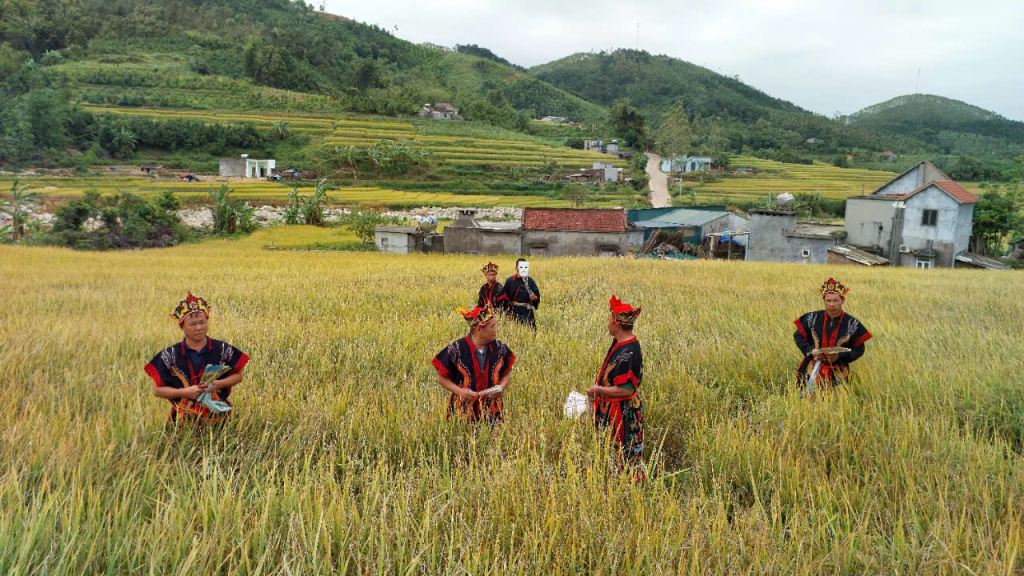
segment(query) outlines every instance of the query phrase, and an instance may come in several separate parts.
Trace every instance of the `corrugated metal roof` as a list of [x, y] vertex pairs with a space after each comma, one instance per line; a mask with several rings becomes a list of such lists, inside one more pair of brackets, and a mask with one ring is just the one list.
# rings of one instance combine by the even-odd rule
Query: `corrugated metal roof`
[[868, 266], [883, 265], [887, 265], [891, 262], [885, 258], [865, 251], [848, 244], [829, 247], [829, 251], [845, 257], [853, 261]]
[[978, 267], [993, 270], [1004, 270], [1009, 268], [1007, 265], [995, 259], [966, 252], [956, 257], [956, 261], [959, 262]]
[[636, 222], [635, 225], [648, 228], [665, 227], [700, 226], [728, 216], [729, 212], [719, 211], [696, 210], [686, 209], [680, 209], [669, 213], [661, 215], [651, 219], [640, 222]]

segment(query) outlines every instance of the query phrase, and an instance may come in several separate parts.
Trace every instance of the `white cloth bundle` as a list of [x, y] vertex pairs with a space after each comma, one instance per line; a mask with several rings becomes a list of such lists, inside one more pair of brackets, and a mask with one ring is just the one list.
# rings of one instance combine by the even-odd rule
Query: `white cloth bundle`
[[591, 410], [591, 401], [589, 397], [576, 391], [571, 391], [568, 395], [565, 402], [565, 414], [567, 418], [574, 419], [578, 419], [584, 414]]

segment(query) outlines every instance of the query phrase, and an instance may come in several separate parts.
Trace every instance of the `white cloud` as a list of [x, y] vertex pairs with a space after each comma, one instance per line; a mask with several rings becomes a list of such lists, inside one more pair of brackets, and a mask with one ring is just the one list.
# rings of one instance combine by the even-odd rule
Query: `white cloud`
[[530, 67], [578, 52], [636, 46], [639, 22], [641, 49], [680, 58], [741, 79], [770, 94], [819, 113], [849, 112], [913, 91], [921, 68], [920, 91], [963, 100], [1017, 120], [1024, 120], [1024, 78], [1018, 73], [1024, 40], [1018, 26], [1024, 19], [1024, 3], [1019, 0], [991, 0], [983, 5], [944, 0], [883, 2], [858, 0], [844, 2], [797, 0], [692, 0], [686, 3], [663, 0], [629, 3], [600, 0], [589, 2], [524, 0], [516, 3], [491, 0], [460, 0], [438, 4], [401, 0], [358, 3], [326, 0], [328, 11], [391, 30], [398, 26], [397, 36], [415, 42], [427, 41], [443, 45], [478, 44], [515, 63]]

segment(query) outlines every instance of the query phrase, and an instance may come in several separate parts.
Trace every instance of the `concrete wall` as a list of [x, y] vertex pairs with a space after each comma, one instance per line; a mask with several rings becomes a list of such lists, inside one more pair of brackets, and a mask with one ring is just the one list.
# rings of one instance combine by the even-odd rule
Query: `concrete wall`
[[410, 232], [377, 231], [375, 235], [375, 242], [377, 251], [385, 253], [408, 254], [415, 250], [415, 235]]
[[855, 246], [863, 248], [871, 247], [878, 248], [884, 257], [888, 258], [889, 247], [891, 242], [895, 200], [882, 200], [866, 198], [849, 198], [846, 202], [845, 229], [848, 235], [846, 242]]
[[246, 160], [241, 158], [223, 158], [219, 160], [219, 175], [223, 177], [244, 177], [246, 169]]
[[734, 214], [729, 213], [722, 217], [713, 221], [703, 224], [700, 230], [702, 237], [712, 233], [721, 233], [727, 230], [734, 231], [747, 230], [750, 226], [750, 220]]
[[[813, 238], [793, 235], [796, 230], [796, 214], [788, 211], [755, 211], [751, 214], [750, 229], [745, 259], [749, 261], [763, 261], [797, 263], [824, 264], [828, 261], [828, 248], [837, 244], [840, 239], [831, 237]], [[803, 256], [803, 250], [811, 251], [807, 257]]]
[[789, 250], [788, 242], [784, 232], [796, 230], [796, 214], [787, 212], [771, 213], [762, 213], [755, 211], [751, 214], [749, 244], [747, 248], [745, 259], [749, 261], [784, 261]]
[[627, 254], [627, 233], [584, 232], [566, 231], [532, 230], [523, 230], [523, 253], [528, 256], [540, 255], [549, 256], [621, 256]]
[[877, 191], [878, 194], [908, 194], [930, 181], [948, 179], [939, 170], [928, 164], [921, 164], [915, 169], [891, 181]]
[[959, 206], [958, 223], [954, 239], [954, 257], [970, 249], [970, 241], [973, 225], [973, 218], [974, 204], [963, 204]]
[[[822, 239], [798, 237], [787, 237], [785, 250], [780, 261], [794, 263], [825, 264], [828, 262], [829, 248], [836, 245], [837, 241], [833, 239]], [[810, 254], [807, 258], [802, 255], [802, 250], [809, 250]]]
[[627, 246], [639, 247], [643, 245], [646, 237], [645, 229], [630, 229], [627, 233]]
[[[963, 230], [960, 220], [960, 204], [950, 196], [936, 186], [932, 186], [910, 197], [906, 202], [905, 216], [903, 225], [902, 244], [909, 246], [911, 250], [926, 250], [930, 243], [933, 250], [938, 253], [934, 262], [935, 267], [952, 267], [958, 241], [965, 251], [967, 242], [958, 236]], [[922, 226], [923, 212], [927, 209], [938, 210], [937, 226]], [[916, 267], [916, 257], [912, 254], [903, 254], [900, 265]], [[969, 228], [967, 232], [969, 239]]]
[[517, 256], [522, 254], [520, 231], [516, 230], [499, 230], [477, 227], [447, 226], [444, 231], [444, 245], [446, 253], [489, 254], [508, 254]]

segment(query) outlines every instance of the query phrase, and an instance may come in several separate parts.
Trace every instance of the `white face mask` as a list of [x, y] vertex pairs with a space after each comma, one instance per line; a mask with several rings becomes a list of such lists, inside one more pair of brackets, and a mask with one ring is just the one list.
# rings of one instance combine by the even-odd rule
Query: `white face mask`
[[529, 275], [529, 262], [524, 261], [517, 264], [517, 269], [520, 277], [525, 278]]

